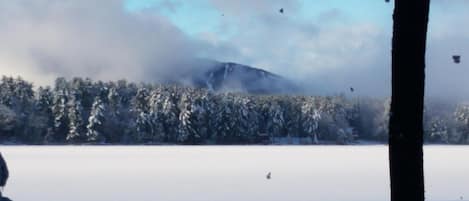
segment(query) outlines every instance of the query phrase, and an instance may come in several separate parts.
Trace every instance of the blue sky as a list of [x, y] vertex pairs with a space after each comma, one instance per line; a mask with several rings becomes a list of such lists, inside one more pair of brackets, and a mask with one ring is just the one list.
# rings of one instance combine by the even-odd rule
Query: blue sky
[[212, 6], [205, 0], [182, 1], [174, 1], [175, 7], [177, 7], [173, 10], [164, 5], [165, 0], [128, 0], [124, 6], [128, 12], [138, 12], [142, 10], [149, 9], [153, 9], [160, 14], [169, 18], [175, 25], [186, 33], [190, 35], [208, 31], [214, 31], [217, 26], [221, 23], [220, 19], [221, 13]]
[[[174, 0], [125, 0], [124, 9], [129, 12], [139, 12], [143, 10], [151, 10], [168, 18], [179, 28], [186, 33], [190, 35], [195, 35], [202, 32], [217, 32], [217, 28], [224, 22], [225, 12], [221, 9], [216, 7], [208, 0], [192, 0], [188, 1]], [[321, 13], [333, 10], [339, 11], [351, 21], [372, 22], [383, 27], [389, 25], [390, 21], [389, 17], [392, 12], [392, 3], [387, 4], [381, 1], [375, 0], [362, 0], [318, 0], [314, 1], [310, 0], [299, 0], [293, 12], [285, 8], [285, 16], [292, 19], [300, 21], [315, 21]], [[278, 5], [278, 9], [283, 8], [282, 3], [274, 2], [274, 4]], [[277, 14], [277, 8], [271, 12]], [[172, 5], [170, 8], [168, 5]]]

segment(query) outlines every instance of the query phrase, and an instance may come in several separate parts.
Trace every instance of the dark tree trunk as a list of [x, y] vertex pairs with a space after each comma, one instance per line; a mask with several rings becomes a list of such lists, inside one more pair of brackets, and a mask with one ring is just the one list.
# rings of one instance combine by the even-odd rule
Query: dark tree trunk
[[395, 0], [394, 21], [394, 27], [392, 45], [392, 98], [389, 131], [389, 154], [391, 185], [391, 201], [424, 201], [424, 195], [423, 152], [423, 108], [424, 100], [425, 58], [428, 17], [430, 0]]

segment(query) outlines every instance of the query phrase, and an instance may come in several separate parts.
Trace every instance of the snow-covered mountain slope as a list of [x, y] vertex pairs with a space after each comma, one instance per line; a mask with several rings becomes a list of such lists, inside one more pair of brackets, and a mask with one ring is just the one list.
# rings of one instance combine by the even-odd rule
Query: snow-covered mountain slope
[[192, 76], [192, 84], [197, 87], [201, 87], [216, 91], [244, 92], [260, 94], [259, 93], [265, 94], [274, 93], [294, 93], [299, 90], [293, 83], [287, 79], [264, 70], [244, 65], [229, 62], [225, 63], [221, 62], [215, 62], [201, 74]]

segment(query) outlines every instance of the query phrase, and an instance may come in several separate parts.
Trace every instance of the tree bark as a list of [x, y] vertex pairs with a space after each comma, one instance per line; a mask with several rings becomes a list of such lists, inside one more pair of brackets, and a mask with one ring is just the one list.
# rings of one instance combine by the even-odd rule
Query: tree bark
[[423, 116], [424, 94], [426, 41], [429, 9], [430, 0], [395, 0], [395, 8], [393, 17], [394, 21], [392, 48], [392, 91], [391, 108], [389, 130], [389, 155], [391, 187], [391, 201], [424, 201], [423, 144]]

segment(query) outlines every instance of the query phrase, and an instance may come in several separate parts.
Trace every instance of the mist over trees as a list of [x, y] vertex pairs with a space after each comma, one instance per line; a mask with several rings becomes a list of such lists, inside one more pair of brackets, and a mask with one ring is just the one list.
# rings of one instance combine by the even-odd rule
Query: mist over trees
[[[34, 88], [32, 84], [22, 79], [3, 76], [0, 81], [0, 143], [42, 144], [206, 144], [353, 144], [360, 140], [386, 142], [389, 107], [389, 99], [380, 99], [360, 97], [348, 98], [342, 95], [328, 96], [253, 95], [240, 93], [217, 93], [204, 89], [170, 85], [137, 84], [122, 80], [114, 82], [103, 82], [80, 78], [71, 79], [57, 78], [53, 87], [42, 87]], [[469, 104], [451, 104], [434, 101], [427, 101], [424, 121], [425, 131], [425, 138], [428, 143], [469, 144]]]

